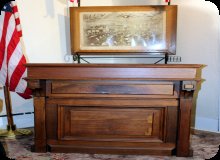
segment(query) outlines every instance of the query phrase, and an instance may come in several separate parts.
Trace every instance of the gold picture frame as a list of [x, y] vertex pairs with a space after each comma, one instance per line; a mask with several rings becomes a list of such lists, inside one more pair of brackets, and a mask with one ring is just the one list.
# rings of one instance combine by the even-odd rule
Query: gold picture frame
[[106, 54], [110, 53], [117, 54], [129, 53], [133, 54], [138, 53], [150, 54], [154, 53], [159, 54], [176, 54], [176, 38], [177, 16], [177, 5], [161, 5], [159, 6], [107, 6], [85, 7], [70, 7], [70, 22], [71, 44], [71, 50], [72, 54]]

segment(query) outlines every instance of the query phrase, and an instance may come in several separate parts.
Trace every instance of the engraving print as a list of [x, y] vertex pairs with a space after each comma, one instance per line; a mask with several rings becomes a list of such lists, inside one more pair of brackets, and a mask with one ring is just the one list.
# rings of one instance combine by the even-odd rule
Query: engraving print
[[133, 12], [84, 12], [80, 13], [80, 48], [83, 50], [109, 50], [132, 49], [143, 49], [148, 50], [161, 49], [165, 49], [166, 25], [166, 15], [165, 11], [137, 11]]

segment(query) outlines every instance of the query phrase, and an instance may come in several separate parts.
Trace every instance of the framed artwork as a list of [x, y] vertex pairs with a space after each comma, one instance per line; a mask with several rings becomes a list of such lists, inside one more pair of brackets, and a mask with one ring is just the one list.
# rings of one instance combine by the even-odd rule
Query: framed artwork
[[71, 42], [72, 54], [79, 53], [89, 54], [96, 53], [117, 53], [162, 53], [175, 54], [176, 42], [176, 28], [177, 6], [102, 6], [98, 7], [74, 7], [70, 8], [70, 20]]

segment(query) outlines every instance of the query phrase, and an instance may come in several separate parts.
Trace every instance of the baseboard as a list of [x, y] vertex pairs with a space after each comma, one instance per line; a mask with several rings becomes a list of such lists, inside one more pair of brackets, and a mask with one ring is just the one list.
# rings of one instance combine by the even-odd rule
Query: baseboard
[[[15, 124], [17, 128], [25, 128], [34, 127], [34, 114], [32, 113], [30, 114], [15, 115], [13, 116], [14, 124]], [[0, 117], [0, 128], [2, 129], [6, 129], [6, 127], [8, 124], [7, 117]]]
[[218, 123], [218, 119], [213, 119], [209, 118], [199, 117], [197, 115], [195, 123], [195, 129], [198, 130], [206, 131], [211, 132], [219, 132], [218, 127], [219, 129]]
[[190, 131], [192, 132], [190, 133], [196, 135], [201, 134], [205, 134], [208, 135], [206, 134], [211, 135], [216, 136], [214, 135], [219, 136], [220, 134], [220, 132], [216, 132], [201, 130], [196, 129], [192, 127], [191, 127]]

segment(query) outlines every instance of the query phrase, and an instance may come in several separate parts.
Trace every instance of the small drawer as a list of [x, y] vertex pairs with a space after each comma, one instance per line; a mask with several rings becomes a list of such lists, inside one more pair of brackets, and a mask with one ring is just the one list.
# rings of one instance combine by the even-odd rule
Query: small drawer
[[168, 83], [160, 82], [154, 82], [148, 83], [150, 82], [136, 81], [68, 81], [64, 82], [54, 81], [52, 83], [52, 94], [118, 94], [139, 95], [173, 95], [174, 91], [174, 84], [172, 83], [166, 82]]

